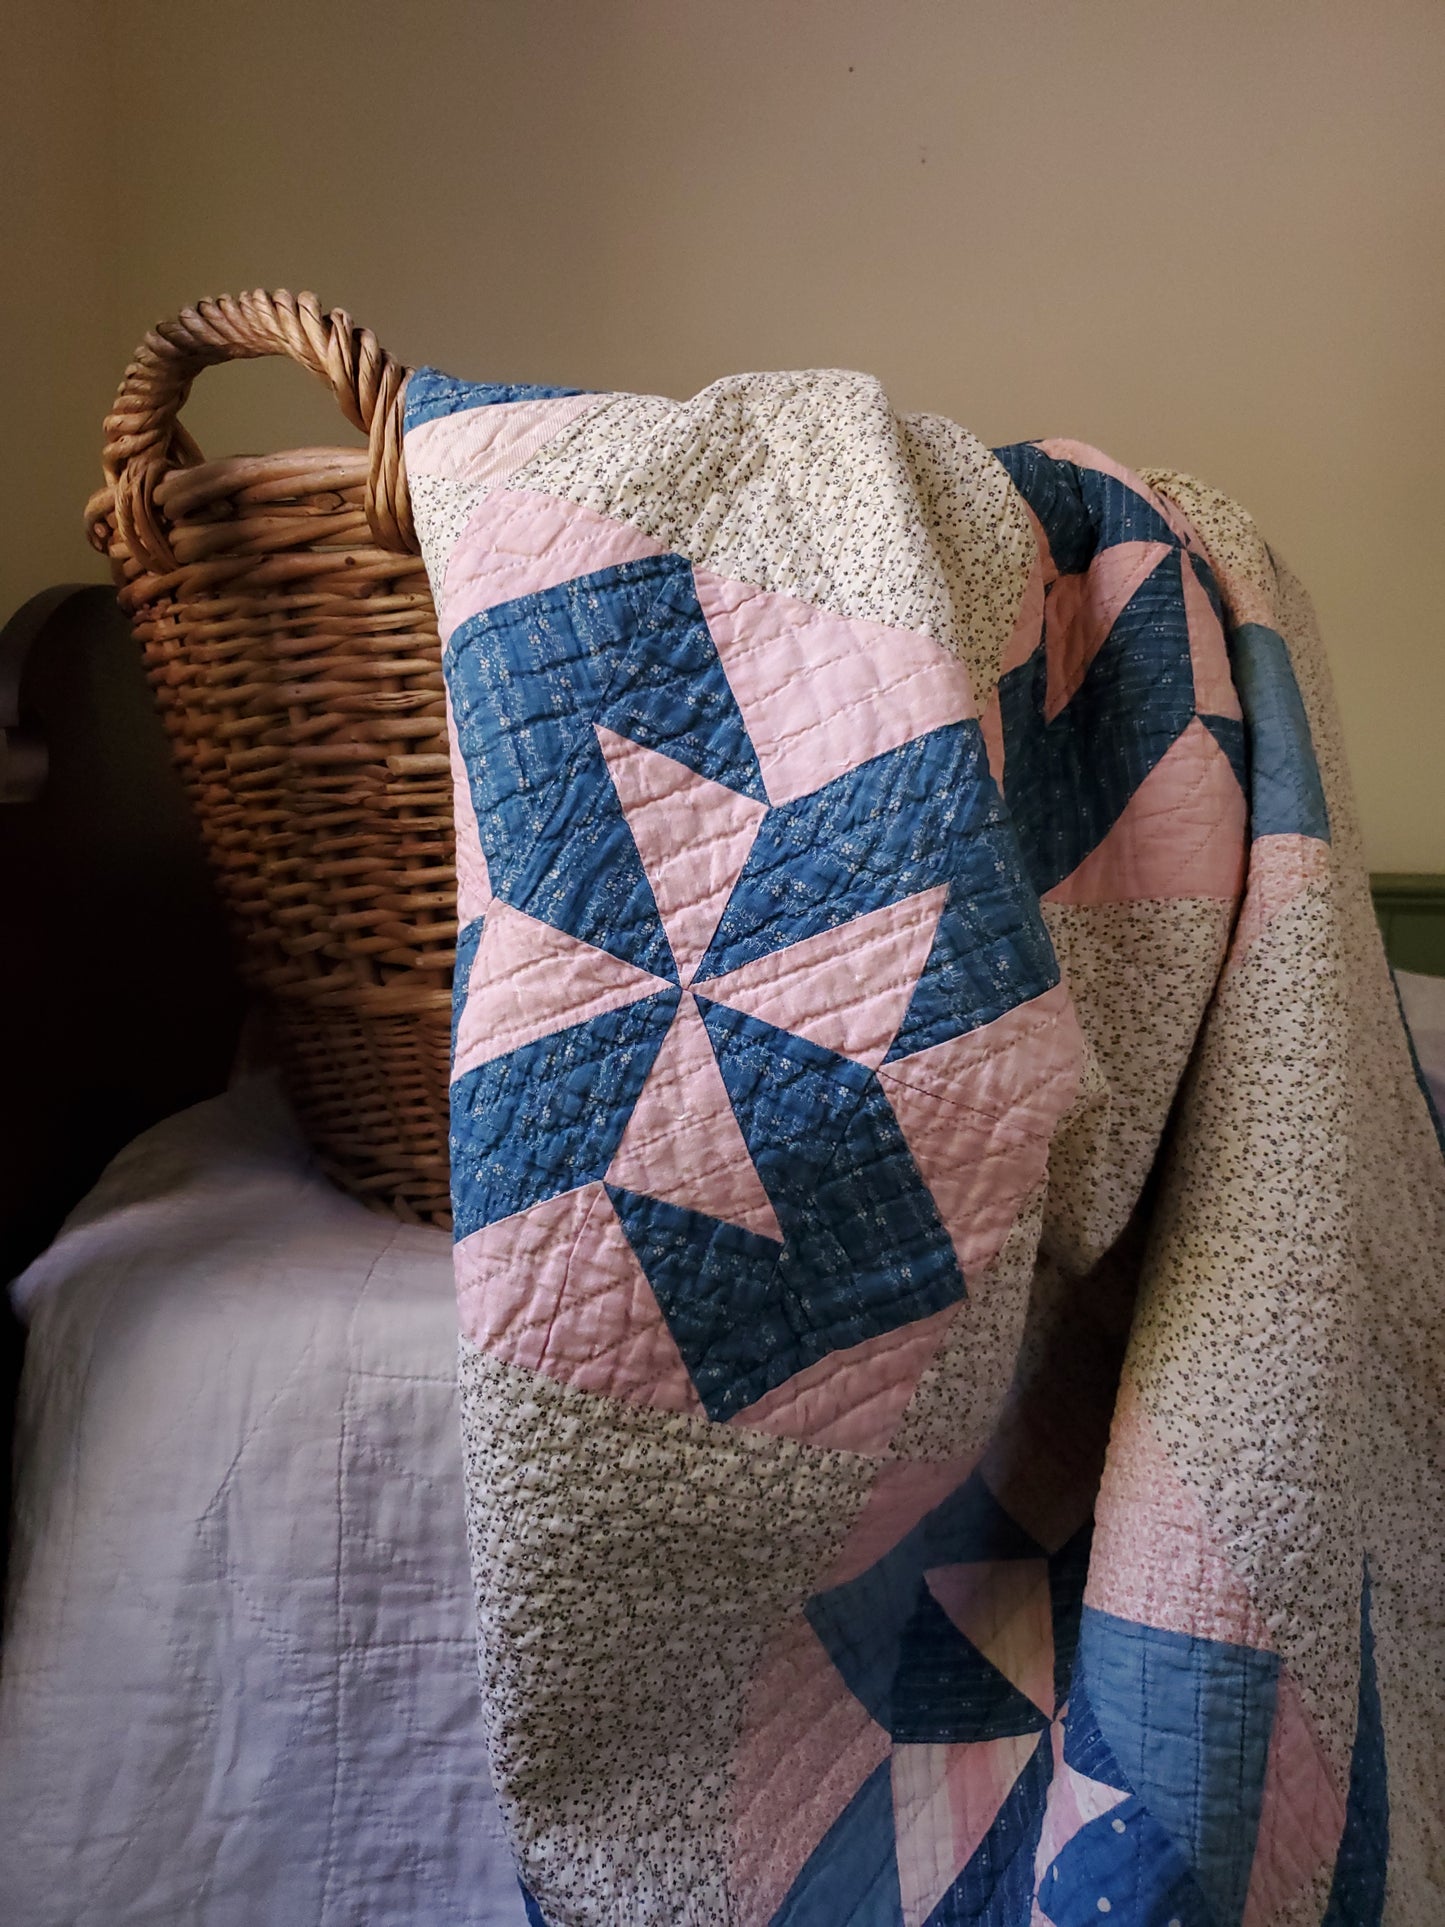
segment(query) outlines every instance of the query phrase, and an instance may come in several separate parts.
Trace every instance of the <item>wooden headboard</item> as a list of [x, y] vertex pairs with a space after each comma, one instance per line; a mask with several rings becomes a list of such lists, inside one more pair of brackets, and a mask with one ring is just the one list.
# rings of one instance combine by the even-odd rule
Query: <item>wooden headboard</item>
[[0, 796], [0, 899], [6, 906], [6, 942], [0, 946], [0, 1003], [7, 1088], [21, 1100], [0, 1108], [0, 1275], [9, 1276], [47, 1242], [58, 1222], [128, 1137], [174, 1110], [223, 1089], [243, 1009], [224, 927], [195, 827], [129, 630], [108, 588], [46, 592], [0, 631], [0, 664], [12, 664], [8, 695], [0, 689]]
[[[224, 1089], [244, 1007], [205, 860], [135, 646], [111, 590], [97, 586], [49, 591], [25, 606], [0, 632], [0, 901], [4, 906], [4, 941], [0, 945], [0, 1055], [7, 1100], [0, 1108], [0, 1492], [8, 1492], [11, 1416], [23, 1341], [2, 1287], [39, 1252], [121, 1146], [160, 1118]], [[0, 1535], [8, 1508], [0, 1501]]]

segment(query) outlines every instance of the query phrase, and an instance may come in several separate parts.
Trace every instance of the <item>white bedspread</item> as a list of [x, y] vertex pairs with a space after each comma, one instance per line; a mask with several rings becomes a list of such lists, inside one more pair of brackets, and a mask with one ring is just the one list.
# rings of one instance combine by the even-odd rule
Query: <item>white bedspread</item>
[[211, 1927], [356, 1927], [360, 1924], [521, 1926], [524, 1914], [483, 1762], [455, 1409], [455, 1317], [449, 1242], [442, 1232], [398, 1226], [340, 1197], [313, 1170], [269, 1084], [258, 1082], [165, 1123], [129, 1147], [16, 1292], [31, 1326], [18, 1439], [17, 1531], [0, 1689], [0, 1917], [31, 1927], [108, 1927], [171, 1922]]

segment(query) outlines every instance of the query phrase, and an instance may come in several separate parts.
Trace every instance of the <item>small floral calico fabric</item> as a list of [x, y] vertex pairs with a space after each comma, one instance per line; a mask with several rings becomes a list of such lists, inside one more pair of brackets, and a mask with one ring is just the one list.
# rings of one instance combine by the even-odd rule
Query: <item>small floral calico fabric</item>
[[1416, 1927], [1445, 1914], [1445, 1521], [1441, 1508], [1445, 1170], [1375, 932], [1334, 712], [1306, 598], [1239, 509], [1180, 475], [1133, 475], [1090, 446], [1050, 440], [991, 450], [940, 417], [898, 418], [873, 380], [841, 372], [737, 377], [689, 401], [461, 383], [423, 369], [409, 381], [406, 464], [443, 636], [456, 796], [459, 915], [451, 1138], [468, 1498], [490, 1750], [531, 1917], [552, 1927], [1077, 1927], [1105, 1916], [1142, 1927]]

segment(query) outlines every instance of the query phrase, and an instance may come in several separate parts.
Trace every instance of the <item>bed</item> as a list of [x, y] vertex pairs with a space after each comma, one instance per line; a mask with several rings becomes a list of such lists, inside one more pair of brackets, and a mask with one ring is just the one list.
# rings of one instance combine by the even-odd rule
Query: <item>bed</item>
[[[519, 1923], [526, 1919], [489, 1787], [475, 1673], [453, 1388], [454, 1317], [447, 1235], [374, 1215], [331, 1189], [304, 1147], [262, 1054], [238, 1048], [243, 1010], [214, 903], [140, 673], [106, 590], [45, 597], [0, 639], [8, 835], [0, 878], [19, 933], [4, 959], [11, 1093], [0, 1207], [13, 1306], [7, 1369], [18, 1390], [13, 1532], [0, 1684], [0, 1881], [12, 1918], [41, 1927], [71, 1923]], [[1425, 1081], [1445, 1106], [1445, 877], [1377, 878], [1376, 903]]]
[[5, 1363], [18, 1399], [12, 1539], [0, 1693], [0, 1915], [31, 1927], [170, 1922], [249, 1927], [378, 1923], [520, 1927], [526, 1917], [488, 1781], [476, 1680], [454, 1393], [455, 1316], [448, 1235], [374, 1214], [335, 1190], [314, 1165], [260, 1052], [240, 1041], [242, 1005], [202, 862], [136, 656], [108, 590], [42, 597], [1, 639], [4, 817], [0, 878], [12, 913], [3, 959], [10, 1099], [0, 1180], [6, 1278], [13, 1278]]

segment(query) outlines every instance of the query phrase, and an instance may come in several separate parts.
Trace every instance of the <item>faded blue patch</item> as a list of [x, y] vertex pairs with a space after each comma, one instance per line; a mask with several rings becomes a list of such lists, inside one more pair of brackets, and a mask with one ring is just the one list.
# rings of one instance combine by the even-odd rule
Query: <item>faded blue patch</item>
[[1108, 1927], [1160, 1927], [1177, 1922], [1179, 1927], [1222, 1927], [1226, 1919], [1236, 1924], [1240, 1917], [1215, 1914], [1178, 1845], [1136, 1798], [1129, 1798], [1081, 1828], [1045, 1870], [1039, 1885], [1039, 1909], [1053, 1927], [1099, 1927], [1107, 1915]]
[[950, 891], [934, 942], [890, 1056], [902, 1055], [978, 1027], [1058, 982], [1058, 966], [1037, 903], [1022, 870], [1017, 841], [992, 781], [977, 723], [952, 723], [875, 758], [807, 795], [776, 806], [767, 813], [698, 974], [699, 984], [801, 940], [940, 884]]
[[963, 1744], [1044, 1731], [1049, 1718], [1022, 1693], [961, 1633], [936, 1600], [925, 1579], [920, 1579], [911, 1613], [902, 1631], [890, 1697], [891, 1735], [896, 1744]]
[[1243, 1910], [1256, 1843], [1270, 1735], [1274, 1719], [1278, 1657], [1249, 1647], [1158, 1629], [1085, 1608], [1080, 1638], [1079, 1666], [1100, 1732], [1127, 1783], [1154, 1821], [1179, 1845], [1217, 1921], [1237, 1921]]
[[1367, 1560], [1363, 1571], [1360, 1611], [1360, 1665], [1356, 1732], [1352, 1750], [1344, 1826], [1335, 1866], [1330, 1898], [1322, 1927], [1380, 1927], [1385, 1903], [1390, 1827], [1387, 1762], [1376, 1670], [1371, 1611], [1371, 1582]]
[[520, 598], [472, 617], [455, 632], [444, 661], [455, 725], [493, 888], [504, 900], [661, 974], [672, 974], [671, 953], [593, 728], [596, 722], [762, 802], [766, 800], [757, 760], [697, 602], [690, 565], [675, 555], [634, 561]]
[[799, 1334], [777, 1284], [780, 1242], [713, 1217], [646, 1195], [609, 1185], [609, 1195], [710, 1419], [722, 1423], [795, 1369]]
[[516, 909], [662, 978], [676, 980], [676, 966], [651, 886], [596, 737], [589, 726], [571, 750], [560, 777], [541, 800], [537, 830], [524, 854], [492, 877], [495, 895]]
[[1034, 442], [1023, 442], [994, 449], [993, 453], [1008, 472], [1016, 488], [1035, 513], [1047, 539], [1055, 568], [1061, 574], [1076, 574], [1086, 570], [1096, 550], [1099, 539], [1082, 497], [1075, 466], [1049, 458]]
[[1063, 1759], [1069, 1767], [1084, 1776], [1119, 1791], [1130, 1792], [1129, 1785], [1103, 1738], [1090, 1702], [1086, 1685], [1076, 1670], [1070, 1688], [1064, 1725]]
[[809, 1857], [771, 1923], [771, 1927], [902, 1927], [902, 1907], [896, 1853], [890, 1766], [886, 1759], [867, 1779]]
[[1248, 748], [1245, 724], [1237, 719], [1215, 715], [1201, 715], [1200, 719], [1224, 752], [1246, 800], [1250, 794]]
[[1277, 632], [1260, 624], [1246, 623], [1229, 632], [1231, 667], [1245, 717], [1249, 739], [1251, 835], [1298, 834], [1330, 841], [1330, 824], [1310, 728], [1286, 644]]
[[427, 421], [480, 407], [505, 403], [572, 396], [593, 391], [529, 384], [506, 384], [467, 382], [447, 375], [433, 368], [423, 367], [413, 371], [406, 384], [404, 403], [404, 433]]
[[675, 1011], [679, 993], [665, 991], [550, 1034], [462, 1074], [451, 1085], [451, 1129], [454, 1236], [458, 1241], [481, 1227], [604, 1175]]
[[1163, 542], [1178, 548], [1179, 538], [1145, 497], [1105, 472], [1049, 456], [1033, 443], [1021, 443], [993, 450], [1040, 521], [1058, 573], [1066, 575], [1085, 571], [1099, 551], [1126, 541]]
[[655, 597], [642, 619], [634, 624], [629, 652], [595, 715], [595, 721], [620, 735], [673, 758], [700, 775], [766, 804], [767, 798], [756, 754], [697, 598], [693, 566], [680, 556], [658, 558]]
[[667, 570], [667, 559], [645, 559], [595, 573], [474, 615], [458, 628], [447, 647], [444, 666], [459, 746], [467, 771], [481, 842], [493, 877], [527, 853], [573, 747], [592, 736], [591, 723], [655, 602]]

